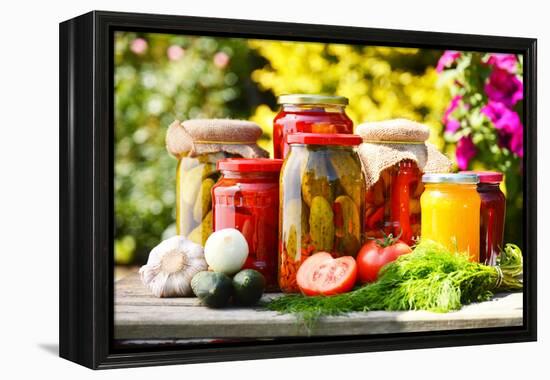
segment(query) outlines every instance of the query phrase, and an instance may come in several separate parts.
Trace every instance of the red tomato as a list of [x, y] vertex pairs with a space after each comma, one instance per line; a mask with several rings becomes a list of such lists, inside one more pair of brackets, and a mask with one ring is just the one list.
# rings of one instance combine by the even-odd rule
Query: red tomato
[[402, 255], [412, 252], [412, 249], [402, 241], [393, 239], [387, 240], [387, 237], [384, 241], [378, 240], [373, 240], [365, 244], [360, 250], [357, 256], [358, 275], [360, 283], [372, 282], [376, 281], [379, 272], [382, 267], [388, 263], [392, 262]]
[[327, 252], [318, 252], [305, 260], [299, 268], [297, 274], [297, 284], [304, 295], [331, 295], [343, 293], [352, 289], [356, 281], [357, 275], [357, 266], [355, 260], [350, 256], [346, 256], [335, 259]]

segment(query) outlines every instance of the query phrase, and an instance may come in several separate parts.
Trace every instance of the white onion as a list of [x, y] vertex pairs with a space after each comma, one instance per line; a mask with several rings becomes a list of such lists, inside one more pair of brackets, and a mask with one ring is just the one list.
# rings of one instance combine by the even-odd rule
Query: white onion
[[241, 232], [233, 228], [226, 228], [215, 232], [208, 238], [205, 244], [204, 249], [205, 260], [211, 269], [217, 272], [221, 272], [230, 275], [234, 274], [240, 270], [244, 264], [248, 256], [248, 244], [245, 238]]

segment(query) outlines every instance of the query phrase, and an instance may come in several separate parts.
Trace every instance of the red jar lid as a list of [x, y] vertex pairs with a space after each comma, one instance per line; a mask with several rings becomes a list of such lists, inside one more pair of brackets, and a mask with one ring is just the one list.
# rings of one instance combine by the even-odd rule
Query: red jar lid
[[228, 159], [221, 160], [217, 162], [217, 169], [224, 171], [247, 172], [280, 172], [283, 163], [283, 159], [254, 158], [256, 159], [244, 158], [226, 158]]
[[362, 143], [362, 139], [360, 136], [352, 134], [334, 134], [312, 133], [293, 133], [287, 135], [287, 144], [298, 144], [321, 145], [331, 145], [350, 146], [354, 146], [358, 145]]
[[461, 171], [461, 173], [476, 174], [478, 175], [479, 179], [479, 183], [498, 183], [502, 182], [503, 178], [503, 173], [499, 172], [491, 171]]

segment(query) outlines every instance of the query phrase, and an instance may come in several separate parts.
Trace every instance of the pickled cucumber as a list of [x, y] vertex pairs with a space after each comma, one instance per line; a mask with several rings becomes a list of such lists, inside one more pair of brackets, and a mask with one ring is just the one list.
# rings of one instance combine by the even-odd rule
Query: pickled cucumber
[[335, 208], [338, 212], [337, 218], [341, 218], [340, 223], [337, 223], [338, 227], [336, 228], [336, 232], [337, 236], [344, 236], [345, 234], [349, 234], [353, 235], [359, 239], [360, 237], [360, 229], [361, 231], [359, 209], [355, 203], [348, 195], [342, 195], [337, 197], [335, 201]]
[[295, 198], [285, 202], [283, 209], [283, 240], [287, 249], [287, 253], [290, 257], [294, 258], [299, 250], [298, 239], [299, 235], [303, 241], [304, 240], [309, 230], [309, 210], [306, 204], [300, 199]]
[[331, 203], [334, 199], [335, 195], [335, 181], [331, 181], [331, 176], [329, 170], [327, 157], [324, 151], [318, 151], [316, 152], [309, 152], [306, 165], [301, 172], [302, 174], [301, 184], [302, 196], [306, 204], [310, 207], [314, 197], [318, 196], [322, 196]]
[[309, 229], [308, 227], [309, 219], [309, 209], [305, 203], [300, 199], [292, 199], [284, 203], [283, 218], [285, 224], [290, 225], [296, 225], [300, 224], [301, 228], [300, 233], [303, 234], [307, 234]]
[[211, 209], [212, 201], [211, 190], [215, 182], [212, 178], [207, 178], [202, 181], [200, 189], [193, 208], [193, 217], [195, 221], [200, 222], [205, 214]]
[[330, 162], [338, 177], [340, 184], [345, 191], [351, 198], [357, 206], [361, 206], [361, 201], [362, 187], [364, 186], [361, 174], [361, 165], [350, 152], [338, 152], [340, 153], [330, 155]]
[[343, 253], [343, 255], [355, 257], [361, 247], [359, 240], [355, 236], [350, 234], [345, 234], [342, 238], [338, 239], [337, 250], [339, 253]]
[[295, 224], [291, 224], [288, 230], [283, 237], [283, 242], [284, 240], [287, 255], [291, 258], [294, 259], [296, 256], [299, 248], [297, 242], [297, 229]]
[[187, 238], [192, 241], [203, 246], [205, 245], [206, 241], [213, 231], [213, 222], [212, 211], [210, 211], [196, 228], [191, 231]]
[[355, 256], [360, 247], [361, 229], [359, 209], [353, 200], [348, 195], [341, 195], [334, 201], [335, 223], [336, 227], [335, 234], [338, 239], [338, 251], [343, 252], [347, 255]]
[[186, 236], [192, 231], [196, 224], [192, 216], [190, 208], [185, 207], [178, 212], [176, 216], [176, 233], [179, 235]]
[[331, 252], [333, 248], [334, 243], [335, 227], [333, 218], [335, 217], [330, 203], [323, 196], [316, 196], [312, 199], [311, 204], [309, 222], [310, 233], [312, 242], [317, 251], [324, 251]]
[[186, 172], [181, 174], [180, 182], [180, 192], [183, 202], [190, 206], [193, 206], [197, 197], [197, 195], [201, 187], [202, 181], [216, 172], [216, 165], [212, 164], [202, 164], [204, 165], [199, 165]]

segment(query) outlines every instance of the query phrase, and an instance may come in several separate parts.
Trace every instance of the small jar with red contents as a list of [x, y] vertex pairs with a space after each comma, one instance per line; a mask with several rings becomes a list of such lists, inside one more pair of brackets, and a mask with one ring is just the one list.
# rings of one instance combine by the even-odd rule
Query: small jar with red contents
[[494, 266], [500, 251], [503, 247], [504, 223], [505, 219], [506, 199], [504, 193], [500, 190], [500, 185], [503, 179], [503, 174], [499, 172], [483, 171], [468, 171], [463, 173], [472, 173], [477, 174], [479, 178], [479, 182], [477, 186], [477, 191], [481, 199], [480, 218], [480, 263]]
[[366, 191], [365, 214], [365, 233], [368, 238], [382, 238], [384, 234], [398, 236], [407, 244], [412, 245], [420, 236], [421, 211], [420, 200], [424, 187], [421, 180], [422, 174], [415, 162], [411, 160], [403, 160], [382, 171], [377, 182]]
[[240, 231], [247, 240], [249, 248], [249, 254], [244, 268], [256, 270], [263, 274], [266, 280], [266, 290], [271, 291], [277, 290], [278, 240], [279, 182], [279, 176], [283, 160], [273, 159], [247, 159], [235, 158], [219, 161], [216, 166], [221, 172], [221, 177], [212, 189], [213, 211], [213, 227], [214, 231], [226, 228], [234, 228]]
[[313, 95], [304, 94], [291, 94], [279, 96], [278, 101], [281, 107], [279, 112], [274, 119], [273, 132], [274, 154], [274, 158], [285, 158], [289, 151], [289, 146], [286, 140], [288, 134], [300, 132], [313, 133], [349, 134], [353, 133], [353, 122], [344, 111], [348, 103], [348, 99], [341, 96]]

